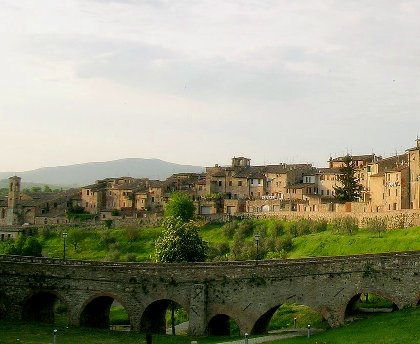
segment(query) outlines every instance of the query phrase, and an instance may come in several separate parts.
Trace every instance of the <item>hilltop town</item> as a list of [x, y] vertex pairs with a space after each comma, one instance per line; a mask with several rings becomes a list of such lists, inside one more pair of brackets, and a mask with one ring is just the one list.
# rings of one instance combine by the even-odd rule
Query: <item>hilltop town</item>
[[159, 216], [163, 213], [163, 206], [173, 191], [185, 192], [195, 202], [197, 214], [206, 217], [228, 216], [242, 214], [276, 214], [287, 213], [306, 214], [347, 213], [380, 214], [407, 210], [420, 211], [420, 139], [417, 138], [415, 147], [406, 149], [406, 153], [389, 157], [382, 157], [375, 154], [352, 156], [355, 176], [362, 187], [361, 196], [355, 202], [339, 203], [335, 197], [335, 188], [340, 184], [339, 177], [344, 157], [329, 158], [327, 167], [318, 168], [308, 164], [288, 164], [282, 163], [274, 165], [252, 166], [251, 159], [244, 157], [234, 157], [230, 166], [215, 166], [207, 167], [205, 173], [177, 173], [163, 181], [129, 177], [109, 178], [97, 181], [91, 185], [59, 192], [39, 193], [22, 192], [21, 187], [21, 178], [17, 176], [10, 176], [8, 197], [0, 200], [0, 226], [4, 227], [28, 225], [49, 225], [66, 224], [83, 220], [103, 221], [117, 218], [136, 221]]

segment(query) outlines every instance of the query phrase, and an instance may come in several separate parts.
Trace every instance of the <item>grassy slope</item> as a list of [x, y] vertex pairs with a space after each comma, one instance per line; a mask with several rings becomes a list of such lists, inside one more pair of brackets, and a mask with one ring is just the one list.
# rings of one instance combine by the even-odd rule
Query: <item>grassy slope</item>
[[[324, 232], [301, 236], [293, 239], [294, 246], [292, 251], [288, 253], [288, 258], [293, 258], [319, 256], [330, 256], [401, 251], [420, 250], [420, 227], [395, 230], [382, 233], [380, 237], [376, 234], [363, 230], [351, 235], [343, 234], [333, 234], [330, 229]], [[101, 243], [101, 230], [87, 230], [87, 235], [78, 245], [76, 251], [68, 238], [66, 254], [68, 259], [88, 259], [111, 260], [111, 252], [118, 252], [120, 261], [126, 260], [127, 254], [135, 255], [138, 261], [154, 261], [154, 242], [161, 233], [163, 228], [140, 228], [135, 239], [130, 240], [125, 229], [115, 229], [110, 232], [115, 239], [115, 244], [107, 245]], [[59, 258], [63, 256], [63, 240], [61, 234], [54, 232], [48, 238], [42, 240], [44, 256]], [[200, 232], [204, 240], [212, 244], [224, 242], [232, 243], [232, 239], [227, 239], [224, 235], [222, 227], [216, 224], [212, 224], [201, 227]], [[0, 242], [0, 254], [4, 252], [5, 242]], [[252, 236], [243, 240], [253, 245]], [[258, 223], [270, 223], [267, 220]]]
[[300, 237], [294, 239], [295, 248], [290, 253], [289, 258], [307, 257], [314, 256], [327, 256], [348, 255], [368, 253], [376, 253], [415, 250], [420, 250], [420, 226], [413, 228], [388, 231], [381, 234], [381, 237], [367, 231], [360, 231], [353, 235], [337, 234], [333, 234], [329, 231]]
[[367, 319], [356, 321], [345, 326], [329, 330], [323, 333], [314, 336], [310, 339], [304, 338], [297, 338], [274, 341], [270, 343], [285, 344], [316, 343], [353, 344], [393, 344], [420, 343], [420, 338], [418, 333], [420, 326], [420, 307], [413, 309], [407, 309], [396, 312], [374, 316]]

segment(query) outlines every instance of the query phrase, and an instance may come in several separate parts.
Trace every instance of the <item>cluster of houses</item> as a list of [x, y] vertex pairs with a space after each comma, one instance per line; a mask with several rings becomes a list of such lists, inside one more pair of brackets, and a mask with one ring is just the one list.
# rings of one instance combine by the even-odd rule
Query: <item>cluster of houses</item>
[[362, 195], [358, 201], [342, 205], [337, 204], [334, 192], [336, 186], [340, 186], [339, 176], [344, 157], [330, 158], [327, 168], [318, 168], [308, 164], [284, 164], [257, 166], [252, 166], [250, 158], [234, 157], [230, 166], [219, 166], [207, 167], [205, 173], [185, 173], [175, 174], [164, 181], [128, 177], [108, 178], [84, 187], [56, 193], [47, 193], [33, 194], [20, 192], [21, 179], [16, 176], [9, 178], [9, 193], [7, 199], [0, 199], [0, 226], [60, 224], [70, 222], [69, 213], [77, 209], [93, 215], [94, 220], [106, 220], [116, 216], [128, 218], [143, 218], [153, 214], [161, 214], [170, 194], [175, 191], [183, 192], [189, 195], [196, 205], [197, 214], [206, 216], [289, 211], [302, 212], [329, 212], [333, 211], [374, 212], [398, 211], [404, 209], [420, 209], [420, 139], [417, 138], [415, 147], [406, 150], [405, 154], [384, 158], [372, 154], [368, 155], [352, 156], [355, 167], [355, 176], [363, 188]]

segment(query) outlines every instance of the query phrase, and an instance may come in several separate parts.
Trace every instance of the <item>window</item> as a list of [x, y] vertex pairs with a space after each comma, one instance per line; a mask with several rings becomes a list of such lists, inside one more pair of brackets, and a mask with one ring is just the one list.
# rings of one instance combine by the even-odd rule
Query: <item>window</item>
[[238, 186], [242, 186], [242, 181], [238, 181]]
[[222, 181], [218, 181], [218, 186], [221, 187], [222, 185]]
[[89, 195], [89, 190], [86, 190], [86, 195]]
[[152, 197], [152, 203], [156, 202], [155, 201], [155, 199], [156, 198]]
[[329, 190], [325, 191], [327, 192], [327, 196], [329, 196], [330, 192]]
[[232, 181], [229, 181], [229, 186], [232, 186]]

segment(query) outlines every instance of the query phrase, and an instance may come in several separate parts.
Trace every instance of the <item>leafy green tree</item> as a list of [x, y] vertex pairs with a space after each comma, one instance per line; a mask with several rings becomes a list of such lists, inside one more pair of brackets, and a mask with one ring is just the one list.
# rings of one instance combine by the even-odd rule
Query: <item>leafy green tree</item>
[[86, 231], [80, 228], [72, 228], [74, 229], [70, 229], [68, 235], [68, 240], [72, 245], [73, 243], [74, 251], [77, 252], [78, 244], [83, 241], [86, 237]]
[[367, 227], [368, 230], [373, 233], [377, 233], [378, 235], [378, 237], [380, 237], [382, 232], [384, 232], [387, 228], [387, 219], [382, 217], [373, 217], [375, 218], [371, 218], [366, 221]]
[[343, 159], [344, 165], [340, 169], [340, 175], [338, 176], [338, 180], [343, 185], [334, 187], [335, 194], [335, 198], [340, 202], [352, 202], [357, 200], [361, 197], [362, 185], [358, 183], [357, 179], [355, 176], [355, 171], [356, 167], [350, 155], [346, 155]]
[[175, 218], [179, 217], [183, 222], [187, 222], [193, 218], [195, 211], [195, 207], [193, 201], [186, 195], [182, 193], [176, 192], [171, 194], [169, 201], [165, 207], [165, 216]]
[[156, 240], [155, 245], [155, 254], [157, 262], [188, 262], [205, 261], [208, 247], [206, 242], [204, 242], [200, 236], [197, 228], [192, 221], [186, 222], [180, 217], [167, 217], [164, 221], [164, 228], [163, 235]]
[[51, 193], [52, 191], [52, 190], [49, 185], [44, 185], [43, 192], [46, 193]]
[[41, 257], [42, 255], [42, 246], [40, 242], [34, 237], [28, 237], [26, 240], [24, 245], [22, 249], [22, 255], [27, 256], [32, 256]]
[[42, 192], [42, 188], [38, 186], [34, 186], [29, 190], [33, 193], [38, 193]]
[[6, 254], [14, 255], [31, 256], [35, 256], [39, 257], [42, 256], [42, 246], [40, 242], [34, 237], [27, 237], [22, 235], [15, 241], [10, 243], [6, 250]]

